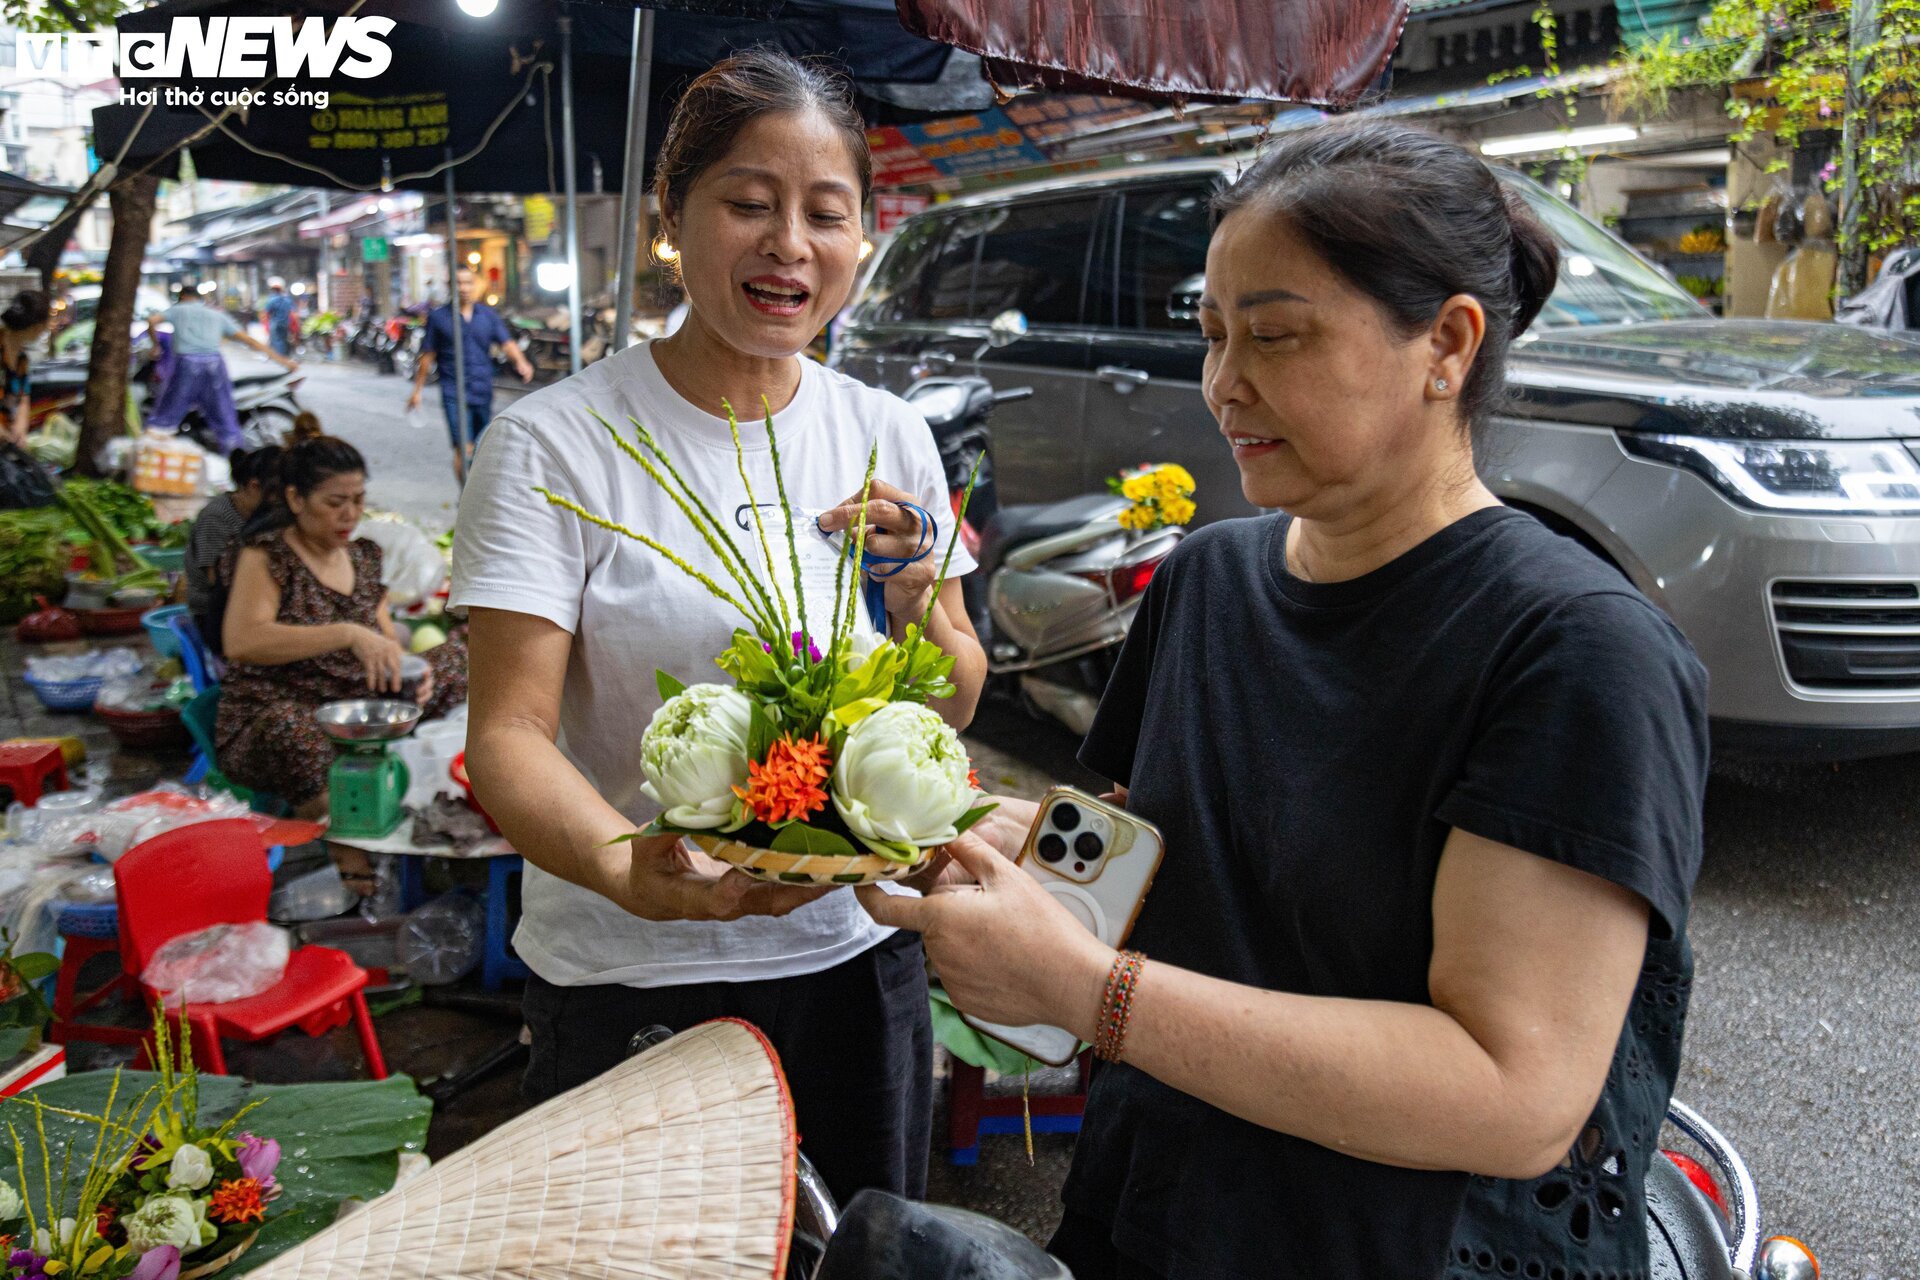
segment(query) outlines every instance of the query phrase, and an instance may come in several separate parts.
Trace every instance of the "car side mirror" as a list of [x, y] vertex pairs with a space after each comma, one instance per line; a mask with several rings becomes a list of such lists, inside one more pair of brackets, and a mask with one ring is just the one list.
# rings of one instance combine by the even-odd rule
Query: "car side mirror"
[[1169, 293], [1166, 306], [1166, 314], [1170, 320], [1186, 323], [1197, 323], [1199, 315], [1199, 303], [1205, 287], [1204, 276], [1196, 274], [1180, 282]]
[[996, 350], [1008, 346], [1027, 336], [1029, 329], [1029, 323], [1024, 313], [1016, 309], [1008, 309], [993, 318], [989, 326], [989, 345]]

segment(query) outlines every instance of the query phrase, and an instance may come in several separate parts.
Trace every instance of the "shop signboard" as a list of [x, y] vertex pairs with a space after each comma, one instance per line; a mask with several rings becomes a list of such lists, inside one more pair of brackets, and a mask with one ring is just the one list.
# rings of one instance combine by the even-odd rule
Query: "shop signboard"
[[1032, 142], [1045, 146], [1150, 113], [1154, 109], [1145, 102], [1093, 95], [1057, 95], [1035, 94], [1018, 97], [1004, 109], [1009, 120], [1021, 129]]
[[556, 209], [554, 201], [546, 195], [534, 194], [523, 199], [524, 236], [530, 244], [545, 244], [551, 236], [555, 222]]
[[390, 251], [390, 241], [385, 237], [370, 237], [361, 239], [361, 252], [363, 262], [371, 264], [389, 261]]
[[873, 182], [879, 188], [926, 185], [940, 178], [941, 172], [925, 159], [898, 127], [887, 126], [868, 130], [868, 140], [873, 162]]
[[970, 178], [1003, 171], [1043, 166], [1047, 159], [1002, 110], [995, 110], [901, 127], [900, 132], [916, 151], [945, 177]]
[[875, 231], [877, 235], [884, 236], [890, 234], [906, 219], [928, 207], [931, 198], [920, 195], [882, 192], [874, 196]]

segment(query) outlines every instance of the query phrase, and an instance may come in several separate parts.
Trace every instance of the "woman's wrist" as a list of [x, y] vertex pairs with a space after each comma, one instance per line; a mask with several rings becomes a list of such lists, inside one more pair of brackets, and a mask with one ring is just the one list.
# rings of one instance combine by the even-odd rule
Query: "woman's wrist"
[[1085, 945], [1075, 947], [1066, 962], [1052, 966], [1055, 980], [1049, 1003], [1056, 1013], [1054, 1023], [1075, 1034], [1084, 1043], [1094, 1043], [1105, 1001], [1107, 982], [1119, 952], [1089, 935], [1085, 935]]

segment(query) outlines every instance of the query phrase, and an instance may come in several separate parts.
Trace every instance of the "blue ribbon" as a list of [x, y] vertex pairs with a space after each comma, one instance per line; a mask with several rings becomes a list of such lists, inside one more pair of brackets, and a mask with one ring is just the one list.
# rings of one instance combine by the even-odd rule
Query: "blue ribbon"
[[[864, 551], [860, 566], [866, 577], [864, 598], [868, 613], [876, 629], [883, 635], [889, 634], [885, 601], [885, 581], [897, 575], [910, 565], [926, 559], [932, 552], [938, 540], [939, 525], [929, 511], [915, 503], [897, 503], [901, 508], [914, 514], [919, 524], [919, 535], [914, 553], [901, 557], [881, 555], [871, 550]], [[846, 554], [851, 556], [854, 546], [854, 529], [850, 526], [846, 532]]]

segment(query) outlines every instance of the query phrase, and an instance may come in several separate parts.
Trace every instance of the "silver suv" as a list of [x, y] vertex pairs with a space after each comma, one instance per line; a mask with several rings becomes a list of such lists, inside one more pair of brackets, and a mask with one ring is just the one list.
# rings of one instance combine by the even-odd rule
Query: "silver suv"
[[[1493, 491], [1609, 560], [1680, 624], [1710, 670], [1716, 748], [1727, 754], [1836, 759], [1920, 750], [1920, 345], [1906, 338], [1824, 324], [1717, 320], [1643, 258], [1534, 183], [1508, 175], [1562, 243], [1561, 282], [1538, 322], [1513, 350], [1510, 404], [1494, 424], [1479, 465]], [[833, 362], [854, 376], [899, 391], [922, 376], [977, 372], [1001, 387], [1032, 386], [1033, 398], [1004, 406], [994, 417], [994, 467], [1001, 503], [1047, 502], [1102, 489], [1104, 477], [1143, 461], [1179, 461], [1198, 478], [1200, 521], [1253, 513], [1198, 389], [1204, 348], [1195, 314], [1210, 227], [1209, 198], [1233, 165], [1209, 160], [1079, 176], [953, 200], [907, 221], [891, 240], [835, 345]], [[1011, 310], [1026, 318], [1024, 337], [992, 347], [989, 321]]]

